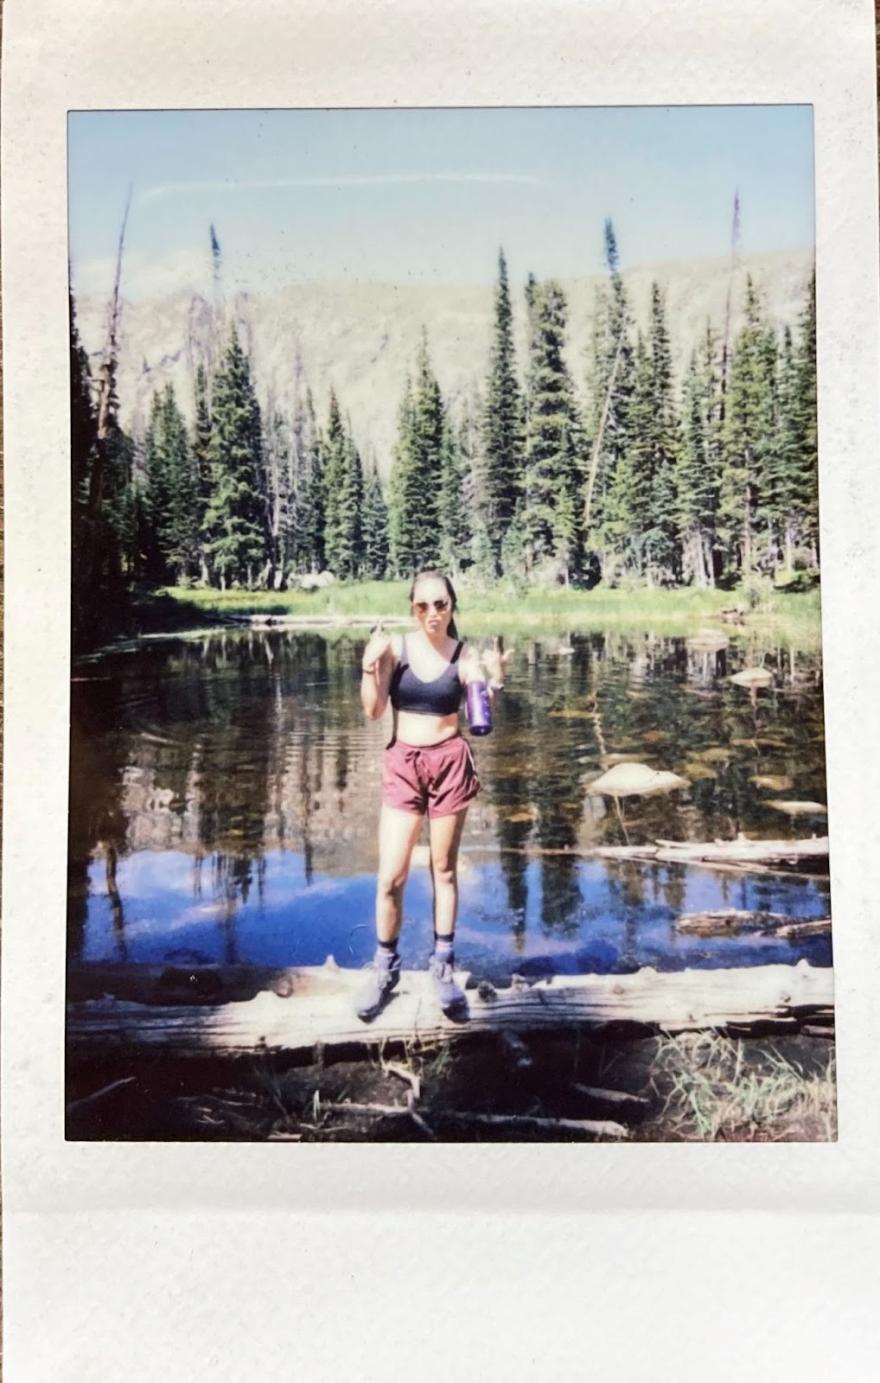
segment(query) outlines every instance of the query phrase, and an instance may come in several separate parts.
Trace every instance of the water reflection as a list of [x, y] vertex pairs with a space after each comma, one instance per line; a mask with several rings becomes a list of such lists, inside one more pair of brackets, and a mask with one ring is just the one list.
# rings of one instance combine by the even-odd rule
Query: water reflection
[[[72, 958], [142, 959], [150, 936], [168, 952], [177, 929], [196, 950], [227, 961], [265, 958], [252, 930], [263, 928], [267, 946], [290, 962], [323, 959], [334, 937], [347, 960], [369, 944], [382, 750], [389, 727], [365, 721], [358, 701], [358, 669], [364, 640], [345, 633], [226, 631], [188, 639], [155, 640], [84, 662], [76, 669], [72, 699], [69, 937]], [[805, 826], [764, 805], [780, 792], [753, 779], [791, 780], [788, 796], [824, 801], [823, 719], [820, 657], [733, 639], [727, 647], [699, 648], [687, 640], [604, 632], [520, 641], [494, 733], [476, 746], [484, 791], [469, 815], [465, 846], [474, 853], [462, 895], [485, 913], [475, 945], [485, 960], [538, 960], [552, 938], [566, 957], [602, 942], [592, 964], [629, 967], [649, 953], [668, 965], [683, 954], [681, 940], [658, 951], [657, 922], [684, 910], [690, 883], [683, 871], [583, 863], [575, 851], [628, 840], [733, 838], [738, 832], [772, 837], [803, 835]], [[587, 794], [590, 782], [615, 763], [629, 758], [685, 776], [690, 787], [661, 798], [627, 799], [624, 820], [606, 798]], [[773, 685], [752, 695], [724, 679], [761, 659], [774, 675]], [[407, 892], [413, 937], [431, 918], [427, 871]], [[775, 880], [774, 911], [789, 911], [800, 884]], [[746, 884], [702, 872], [714, 881], [713, 906]], [[811, 883], [807, 912], [817, 916], [827, 905]], [[601, 920], [614, 917], [613, 939]]]

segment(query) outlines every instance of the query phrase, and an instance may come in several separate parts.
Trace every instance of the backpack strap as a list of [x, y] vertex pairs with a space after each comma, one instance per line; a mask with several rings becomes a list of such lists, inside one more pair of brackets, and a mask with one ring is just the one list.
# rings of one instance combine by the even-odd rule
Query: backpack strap
[[451, 664], [455, 664], [458, 660], [463, 647], [464, 640], [460, 640], [454, 652], [450, 661]]

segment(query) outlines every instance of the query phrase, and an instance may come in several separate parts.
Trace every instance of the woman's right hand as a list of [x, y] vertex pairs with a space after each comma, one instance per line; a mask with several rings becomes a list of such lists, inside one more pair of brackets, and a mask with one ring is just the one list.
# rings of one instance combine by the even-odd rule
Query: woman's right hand
[[383, 632], [383, 622], [380, 620], [372, 632], [362, 656], [362, 669], [364, 673], [373, 673], [381, 660], [390, 647], [390, 637]]

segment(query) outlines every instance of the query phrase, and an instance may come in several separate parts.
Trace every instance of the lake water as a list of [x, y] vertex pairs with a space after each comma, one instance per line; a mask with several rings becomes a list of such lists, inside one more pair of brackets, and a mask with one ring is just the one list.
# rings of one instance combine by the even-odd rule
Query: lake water
[[[676, 915], [715, 908], [765, 909], [799, 917], [828, 916], [828, 880], [601, 861], [577, 854], [601, 845], [672, 839], [786, 838], [827, 832], [822, 815], [792, 817], [770, 804], [778, 800], [826, 801], [820, 654], [734, 637], [726, 649], [714, 653], [680, 637], [584, 632], [515, 638], [516, 652], [491, 735], [474, 743], [483, 790], [468, 815], [460, 864], [459, 961], [479, 975], [537, 974], [793, 961], [832, 962], [828, 938], [792, 943], [764, 938], [697, 938], [676, 932]], [[377, 822], [383, 749], [391, 722], [367, 722], [359, 705], [359, 666], [365, 635], [350, 633], [222, 631], [192, 637], [145, 640], [77, 663], [72, 690], [69, 951], [71, 961], [321, 963], [329, 952], [343, 965], [362, 965], [372, 954]], [[590, 782], [620, 755], [677, 772], [689, 785], [666, 796], [615, 802], [588, 792]], [[431, 946], [431, 892], [425, 843], [417, 851], [407, 890], [401, 952], [406, 965], [422, 965]], [[726, 679], [757, 661], [774, 674], [771, 687], [751, 693]]]

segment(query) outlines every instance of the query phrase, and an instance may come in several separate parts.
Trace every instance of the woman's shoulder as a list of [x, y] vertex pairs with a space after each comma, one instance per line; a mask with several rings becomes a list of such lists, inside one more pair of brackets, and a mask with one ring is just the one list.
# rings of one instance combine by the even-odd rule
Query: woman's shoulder
[[389, 637], [389, 641], [394, 661], [400, 661], [403, 644], [403, 635], [400, 633], [392, 633]]

